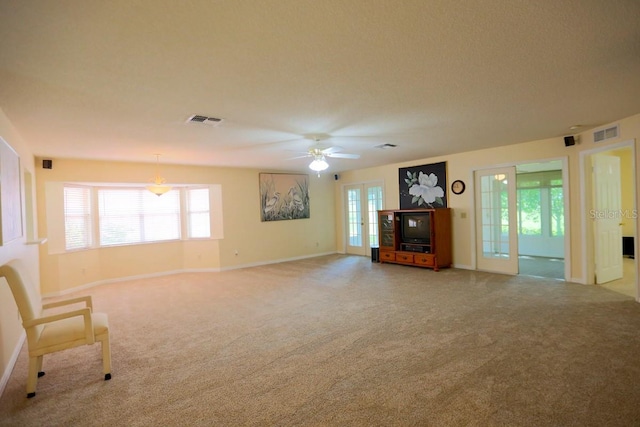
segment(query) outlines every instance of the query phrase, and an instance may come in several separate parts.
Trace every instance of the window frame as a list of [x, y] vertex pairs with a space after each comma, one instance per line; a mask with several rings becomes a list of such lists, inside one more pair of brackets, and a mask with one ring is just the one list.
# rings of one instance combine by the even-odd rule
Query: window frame
[[[66, 202], [63, 200], [63, 218], [65, 222], [65, 227], [62, 244], [63, 252], [73, 252], [85, 250], [109, 248], [124, 246], [154, 244], [193, 240], [214, 240], [212, 231], [214, 227], [212, 216], [214, 212], [220, 212], [222, 208], [214, 209], [212, 202], [221, 202], [220, 198], [215, 196], [214, 191], [219, 194], [219, 190], [214, 190], [215, 185], [190, 185], [173, 187], [172, 191], [179, 191], [177, 208], [178, 222], [178, 234], [176, 238], [156, 240], [145, 240], [129, 242], [123, 242], [112, 244], [104, 244], [100, 237], [100, 224], [101, 226], [98, 197], [100, 191], [109, 190], [125, 190], [148, 191], [144, 186], [134, 185], [107, 185], [103, 183], [95, 183], [89, 184], [64, 182], [62, 186], [63, 199], [66, 188], [81, 188], [88, 189], [89, 193], [88, 207], [90, 214], [88, 238], [90, 243], [87, 247], [67, 249]], [[189, 218], [187, 195], [190, 190], [195, 190], [207, 189], [209, 201], [208, 217], [209, 221], [209, 237], [190, 237], [188, 224]], [[143, 216], [145, 213], [137, 213]]]
[[[184, 194], [182, 206], [184, 206], [184, 223], [182, 235], [186, 237], [187, 240], [204, 240], [212, 238], [211, 213], [211, 189], [205, 186], [192, 186], [184, 188]], [[207, 230], [208, 236], [200, 236], [194, 237], [192, 234], [192, 225], [194, 222], [192, 216], [195, 214], [202, 214], [207, 213], [209, 220]], [[195, 211], [191, 210], [190, 203], [191, 192], [207, 189], [207, 209]]]
[[[181, 225], [183, 221], [181, 207], [182, 189], [174, 188], [160, 196], [153, 195], [145, 188], [135, 187], [95, 186], [94, 195], [98, 203], [96, 229], [98, 236], [97, 243], [99, 247], [109, 247], [151, 243], [158, 243], [182, 240], [182, 234]], [[122, 232], [122, 224], [130, 225], [129, 231], [137, 234], [137, 240], [123, 241], [114, 240], [117, 243], [106, 243], [108, 233], [113, 230]], [[115, 202], [125, 206], [137, 205], [132, 211], [114, 212], [105, 212], [108, 207], [103, 206], [103, 198], [112, 197], [119, 192], [121, 200]], [[154, 233], [149, 231], [151, 226], [162, 217], [169, 217], [170, 221], [161, 229], [166, 231], [168, 226], [173, 229], [170, 238], [150, 238]], [[151, 206], [156, 200], [164, 202], [169, 198], [174, 199], [168, 209], [158, 212], [150, 211]], [[113, 227], [105, 225], [109, 222], [117, 225]], [[128, 192], [127, 198], [122, 196]]]
[[[72, 252], [86, 250], [93, 248], [95, 246], [94, 229], [94, 213], [91, 188], [84, 185], [68, 184], [63, 186], [63, 194], [64, 238], [64, 247], [66, 252]], [[87, 243], [81, 246], [69, 247], [68, 230], [68, 219], [71, 215], [76, 218], [84, 218], [83, 222], [84, 224], [85, 232], [84, 241]], [[81, 207], [84, 212], [83, 214], [68, 215], [67, 210], [67, 189], [76, 190], [86, 190], [88, 193], [86, 206]]]
[[[555, 221], [553, 215], [553, 189], [559, 189], [564, 192], [562, 170], [548, 171], [520, 173], [516, 175], [516, 182], [518, 225], [518, 234], [534, 238], [563, 238], [566, 230], [562, 229], [562, 234], [558, 234], [557, 223], [564, 223], [564, 212], [562, 221]], [[522, 218], [523, 212], [521, 204], [522, 192], [531, 190], [537, 190], [539, 195], [539, 208], [538, 212], [540, 216], [540, 233], [534, 234], [522, 233]], [[533, 181], [537, 181], [537, 185], [530, 185]]]

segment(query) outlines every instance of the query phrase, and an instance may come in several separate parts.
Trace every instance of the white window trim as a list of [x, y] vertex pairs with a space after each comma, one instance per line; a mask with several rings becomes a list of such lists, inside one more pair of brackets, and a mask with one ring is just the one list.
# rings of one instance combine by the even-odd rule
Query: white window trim
[[[159, 244], [184, 240], [192, 241], [215, 240], [220, 240], [224, 238], [224, 231], [222, 197], [222, 186], [218, 184], [198, 184], [177, 186], [173, 188], [185, 189], [190, 188], [209, 188], [210, 220], [210, 237], [188, 238], [187, 234], [183, 234], [181, 240], [167, 240], [155, 242], [145, 242], [120, 245], [101, 246], [97, 245], [99, 232], [97, 223], [93, 224], [92, 230], [93, 234], [93, 246], [87, 249], [66, 250], [64, 219], [64, 185], [77, 186], [123, 188], [128, 187], [145, 188], [139, 184], [120, 184], [100, 183], [48, 181], [45, 185], [45, 201], [47, 217], [48, 254], [61, 254], [89, 250], [111, 248], [121, 246]], [[92, 214], [97, 216], [97, 197], [92, 197]], [[181, 224], [185, 223], [183, 216]], [[185, 215], [183, 210], [181, 216]]]

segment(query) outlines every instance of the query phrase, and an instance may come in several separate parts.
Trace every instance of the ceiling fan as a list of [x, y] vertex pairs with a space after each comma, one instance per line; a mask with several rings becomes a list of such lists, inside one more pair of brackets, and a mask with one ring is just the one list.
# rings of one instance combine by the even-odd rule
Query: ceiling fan
[[[356, 154], [342, 153], [343, 147], [333, 146], [323, 148], [317, 145], [308, 149], [308, 152], [303, 155], [291, 158], [292, 159], [306, 158], [307, 157], [313, 158], [313, 161], [309, 164], [309, 168], [319, 174], [322, 171], [328, 168], [329, 164], [327, 163], [326, 158], [333, 158], [356, 159], [360, 158], [360, 155]], [[316, 143], [319, 143], [320, 139], [319, 138], [315, 138]]]

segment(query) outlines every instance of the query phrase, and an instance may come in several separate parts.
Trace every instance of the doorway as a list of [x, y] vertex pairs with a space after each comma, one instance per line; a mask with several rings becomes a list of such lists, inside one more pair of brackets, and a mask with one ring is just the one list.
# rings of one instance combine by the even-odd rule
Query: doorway
[[480, 270], [514, 275], [518, 273], [516, 217], [515, 166], [475, 171], [474, 177], [476, 209], [476, 240], [477, 268]]
[[381, 182], [346, 185], [344, 188], [345, 222], [345, 253], [354, 255], [369, 256], [372, 247], [378, 247], [378, 218], [377, 211], [383, 209], [383, 186]]
[[520, 164], [516, 166], [518, 248], [519, 274], [564, 280], [566, 276], [565, 269], [565, 196], [563, 170], [563, 164], [561, 160], [554, 160], [545, 162]]
[[585, 265], [584, 269], [587, 283], [598, 285], [616, 292], [630, 296], [640, 302], [640, 292], [638, 288], [638, 265], [635, 259], [637, 243], [637, 216], [635, 150], [634, 141], [627, 141], [587, 152], [581, 160], [582, 168], [587, 186], [586, 190], [584, 232], [587, 240], [584, 250]]
[[499, 168], [474, 171], [475, 191], [476, 243], [476, 267], [480, 270], [516, 275], [521, 274], [565, 280], [570, 274], [569, 256], [568, 203], [568, 192], [566, 158], [515, 164]]

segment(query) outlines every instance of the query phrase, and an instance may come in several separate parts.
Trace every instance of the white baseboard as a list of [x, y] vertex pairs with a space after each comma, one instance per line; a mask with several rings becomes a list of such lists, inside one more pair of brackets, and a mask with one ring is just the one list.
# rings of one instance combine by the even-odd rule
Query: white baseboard
[[62, 296], [91, 288], [96, 286], [133, 280], [151, 278], [183, 273], [219, 272], [264, 265], [273, 264], [310, 258], [334, 254], [338, 252], [328, 252], [303, 256], [269, 261], [254, 263], [237, 265], [232, 267], [218, 268], [189, 269], [173, 270], [162, 272], [138, 275], [102, 280], [89, 283], [68, 289], [58, 292], [48, 293], [41, 295], [43, 299], [51, 297], [55, 297]]
[[469, 265], [457, 264], [453, 264], [452, 267], [458, 269], [470, 270], [474, 270], [474, 268], [473, 267]]
[[172, 270], [170, 271], [130, 276], [118, 278], [102, 280], [89, 283], [75, 287], [58, 292], [43, 294], [42, 298], [56, 297], [65, 295], [79, 291], [88, 289], [97, 286], [107, 284], [139, 279], [148, 278], [158, 277], [180, 273], [187, 271], [188, 270]]
[[222, 271], [228, 271], [238, 269], [247, 268], [265, 265], [274, 264], [305, 259], [335, 254], [339, 252], [328, 252], [315, 254], [296, 257], [281, 259], [255, 263], [243, 264], [230, 267], [226, 267], [220, 270]]
[[18, 341], [10, 358], [2, 378], [0, 378], [0, 397], [1, 397], [5, 389], [10, 377], [25, 340], [26, 338], [26, 333], [23, 331]]

